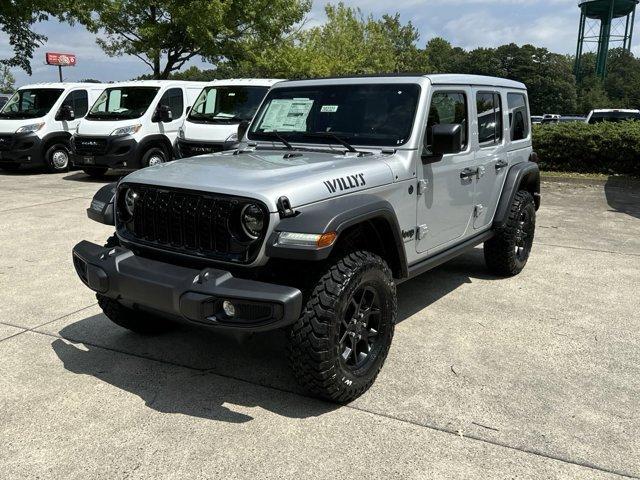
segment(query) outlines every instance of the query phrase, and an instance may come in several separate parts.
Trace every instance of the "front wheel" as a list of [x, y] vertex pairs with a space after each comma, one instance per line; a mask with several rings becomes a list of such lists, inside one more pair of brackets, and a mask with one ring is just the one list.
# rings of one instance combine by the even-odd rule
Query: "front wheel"
[[375, 254], [364, 251], [356, 251], [334, 262], [316, 285], [309, 298], [300, 318], [291, 328], [289, 335], [289, 359], [294, 374], [301, 385], [312, 394], [325, 399], [342, 403], [354, 400], [370, 388], [384, 364], [392, 341], [397, 314], [396, 290], [391, 271], [385, 261]]
[[493, 273], [502, 276], [513, 276], [519, 274], [527, 263], [533, 244], [535, 229], [536, 213], [534, 199], [529, 191], [518, 191], [512, 203], [508, 218], [503, 226], [496, 232], [495, 236], [484, 243], [484, 255], [487, 266]]
[[64, 143], [57, 143], [50, 146], [45, 153], [45, 164], [48, 172], [55, 173], [66, 172], [69, 168], [69, 149]]
[[157, 147], [153, 147], [148, 150], [143, 156], [141, 162], [142, 166], [146, 167], [158, 165], [164, 163], [168, 161], [168, 156], [163, 148]]

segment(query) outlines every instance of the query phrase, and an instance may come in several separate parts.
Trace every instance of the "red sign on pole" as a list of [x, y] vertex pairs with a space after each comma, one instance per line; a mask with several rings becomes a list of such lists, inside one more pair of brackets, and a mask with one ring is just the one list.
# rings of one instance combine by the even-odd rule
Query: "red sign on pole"
[[46, 62], [48, 65], [65, 66], [63, 67], [72, 66], [76, 66], [76, 58], [75, 54], [69, 54], [46, 52]]

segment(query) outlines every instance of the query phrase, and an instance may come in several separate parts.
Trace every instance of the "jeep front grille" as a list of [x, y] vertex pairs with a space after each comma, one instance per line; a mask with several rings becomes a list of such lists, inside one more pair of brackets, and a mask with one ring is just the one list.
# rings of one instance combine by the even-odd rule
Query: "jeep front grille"
[[[255, 259], [262, 244], [265, 235], [254, 241], [242, 237], [240, 223], [240, 212], [243, 206], [248, 203], [261, 204], [251, 199], [160, 187], [133, 185], [123, 185], [119, 191], [131, 186], [138, 193], [133, 219], [127, 222], [120, 221], [127, 216], [122, 209], [122, 194], [118, 194], [118, 230], [125, 239], [138, 244], [218, 260], [240, 263], [249, 263]], [[269, 215], [266, 209], [262, 206], [267, 220]]]
[[74, 150], [76, 154], [83, 155], [102, 155], [106, 153], [107, 146], [107, 142], [106, 138], [94, 137], [75, 137], [74, 142]]

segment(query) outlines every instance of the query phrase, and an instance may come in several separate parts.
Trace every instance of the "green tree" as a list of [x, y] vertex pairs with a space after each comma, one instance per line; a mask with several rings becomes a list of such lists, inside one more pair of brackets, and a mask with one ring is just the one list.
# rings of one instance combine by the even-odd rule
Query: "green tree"
[[8, 66], [0, 66], [0, 93], [7, 94], [13, 93], [15, 86], [15, 78], [12, 74]]
[[83, 4], [72, 13], [72, 17], [92, 32], [98, 34], [106, 31], [106, 37], [99, 39], [98, 43], [109, 56], [135, 55], [150, 68], [154, 77], [164, 79], [194, 57], [199, 56], [215, 64], [225, 59], [241, 55], [246, 47], [255, 42], [269, 42], [290, 32], [295, 24], [301, 21], [310, 8], [310, 0], [253, 0], [249, 2], [241, 0], [170, 0], [163, 2], [152, 0], [90, 0], [76, 3]]
[[424, 52], [426, 62], [432, 73], [459, 73], [462, 63], [466, 56], [466, 52], [461, 48], [457, 47], [453, 47], [451, 43], [440, 37], [433, 37], [426, 45]]

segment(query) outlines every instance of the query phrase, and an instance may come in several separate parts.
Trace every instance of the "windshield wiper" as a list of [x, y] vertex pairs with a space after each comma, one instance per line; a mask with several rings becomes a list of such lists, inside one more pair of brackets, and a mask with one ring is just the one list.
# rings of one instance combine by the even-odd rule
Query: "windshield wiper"
[[276, 138], [282, 143], [286, 146], [286, 148], [290, 150], [294, 150], [294, 148], [279, 132], [274, 130], [275, 131], [273, 131], [269, 133], [273, 133]]
[[321, 138], [332, 139], [334, 140], [346, 148], [349, 152], [356, 153], [362, 153], [357, 150], [350, 144], [346, 141], [337, 135], [333, 133], [329, 132], [308, 132], [303, 134], [306, 136]]

